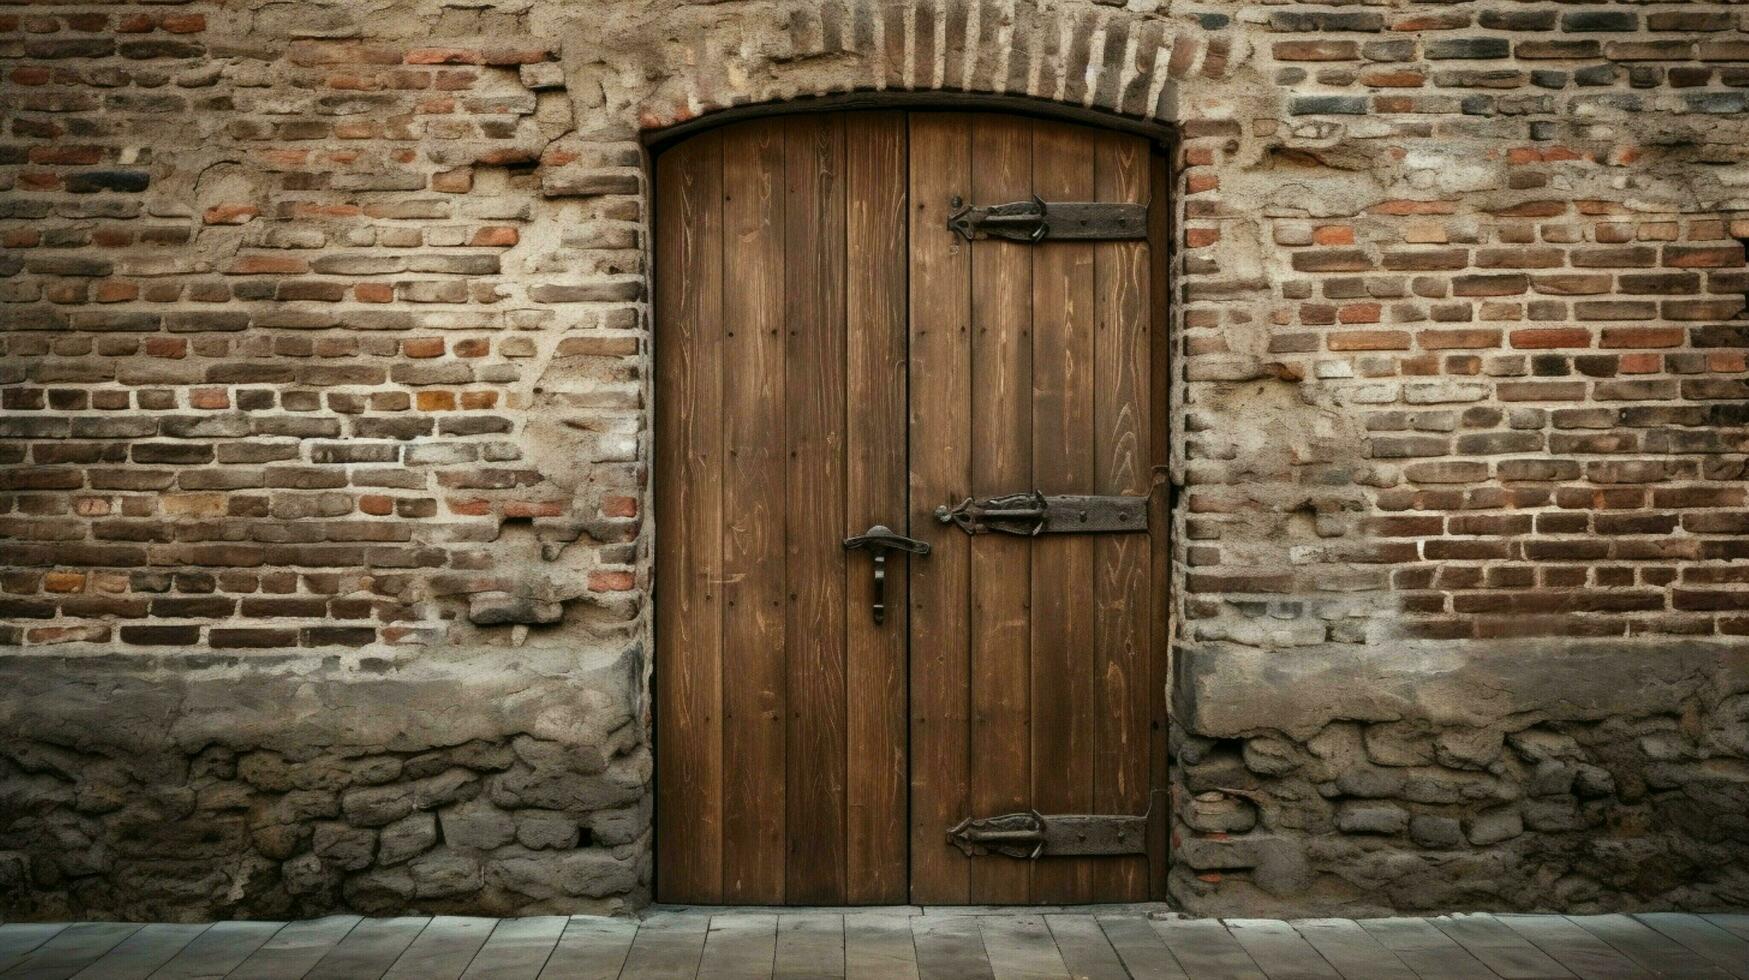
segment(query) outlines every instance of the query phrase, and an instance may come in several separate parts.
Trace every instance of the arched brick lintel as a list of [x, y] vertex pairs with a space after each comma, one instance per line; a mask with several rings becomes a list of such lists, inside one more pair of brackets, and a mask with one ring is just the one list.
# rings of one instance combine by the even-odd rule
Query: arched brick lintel
[[[997, 96], [1077, 108], [1101, 115], [1156, 124], [1176, 122], [1179, 84], [1196, 77], [1223, 78], [1232, 60], [1232, 39], [1188, 23], [1081, 0], [781, 0], [727, 18], [711, 4], [672, 8], [633, 2], [620, 14], [595, 21], [578, 40], [593, 60], [578, 68], [621, 119], [635, 120], [635, 130], [647, 134], [741, 106], [896, 92]], [[656, 63], [669, 69], [659, 77], [645, 76], [643, 67]]]

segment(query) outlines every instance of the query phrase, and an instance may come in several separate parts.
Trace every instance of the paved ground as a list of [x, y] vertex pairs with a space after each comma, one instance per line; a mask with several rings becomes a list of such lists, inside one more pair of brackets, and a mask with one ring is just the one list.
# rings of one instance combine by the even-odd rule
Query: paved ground
[[319, 978], [542, 978], [688, 977], [1045, 978], [1378, 978], [1563, 978], [1702, 977], [1749, 980], [1749, 914], [1661, 914], [1585, 916], [1467, 914], [1424, 919], [1192, 920], [1144, 907], [1051, 910], [928, 908], [797, 910], [658, 908], [640, 920], [554, 916], [502, 920], [458, 917], [372, 919], [344, 916], [290, 923], [237, 921], [212, 924], [0, 924], [0, 976], [8, 978]]

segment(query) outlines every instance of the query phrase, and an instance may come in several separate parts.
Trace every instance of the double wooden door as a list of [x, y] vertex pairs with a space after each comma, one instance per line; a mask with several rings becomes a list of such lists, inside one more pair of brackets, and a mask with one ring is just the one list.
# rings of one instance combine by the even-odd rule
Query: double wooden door
[[[1164, 781], [1165, 518], [1153, 476], [1164, 458], [1162, 296], [1163, 162], [1141, 137], [1007, 114], [849, 112], [766, 118], [719, 127], [670, 147], [656, 159], [655, 652], [657, 895], [661, 901], [740, 904], [987, 903], [1129, 901], [1164, 891], [1164, 801], [1153, 802], [1144, 845], [1115, 855], [1023, 858], [954, 846], [948, 832], [964, 820], [1012, 813], [1144, 815]], [[1138, 499], [1148, 529], [1117, 533], [974, 533], [937, 517], [937, 507], [1029, 492]], [[1145, 218], [1145, 237], [1027, 241], [957, 235], [947, 224], [956, 207], [1034, 201], [1131, 203]], [[885, 551], [884, 582], [876, 582], [874, 552], [845, 545], [879, 524], [928, 547], [927, 555]]]

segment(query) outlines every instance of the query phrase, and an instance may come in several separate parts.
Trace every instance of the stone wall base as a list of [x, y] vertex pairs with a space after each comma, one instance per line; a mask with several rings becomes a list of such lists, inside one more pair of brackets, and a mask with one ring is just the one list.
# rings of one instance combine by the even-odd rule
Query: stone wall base
[[142, 663], [138, 657], [0, 657], [0, 890], [0, 918], [190, 919], [312, 916], [342, 910], [383, 914], [411, 911], [505, 915], [544, 912], [614, 912], [648, 902], [651, 852], [651, 762], [639, 708], [642, 655], [635, 649], [591, 660], [545, 653], [487, 653], [434, 663], [306, 657]]
[[1636, 647], [1517, 642], [1498, 646], [1387, 645], [1270, 653], [1224, 649], [1181, 649], [1175, 662], [1172, 897], [1187, 911], [1212, 915], [1366, 915], [1458, 909], [1600, 911], [1670, 908], [1699, 910], [1749, 907], [1749, 647], [1700, 643]]
[[[651, 899], [651, 763], [639, 697], [644, 655], [635, 647], [612, 656], [490, 650], [443, 661], [306, 657], [147, 661], [110, 655], [0, 659], [0, 917], [195, 919], [311, 916], [338, 911], [508, 914], [628, 910]], [[1574, 644], [1332, 646], [1288, 654], [1221, 647], [1184, 647], [1174, 658], [1171, 898], [1187, 912], [1226, 915], [1358, 915], [1462, 909], [1587, 911], [1749, 907], [1749, 649], [1700, 642], [1636, 648]]]

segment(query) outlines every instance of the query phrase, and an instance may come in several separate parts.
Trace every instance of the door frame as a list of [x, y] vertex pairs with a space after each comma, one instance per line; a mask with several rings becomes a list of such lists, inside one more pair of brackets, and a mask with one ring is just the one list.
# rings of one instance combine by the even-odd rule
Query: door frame
[[[1183, 381], [1175, 372], [1182, 332], [1177, 316], [1181, 265], [1175, 232], [1183, 226], [1177, 179], [1182, 167], [1175, 128], [1159, 122], [1118, 116], [1096, 109], [1017, 96], [961, 93], [888, 91], [852, 93], [737, 106], [640, 134], [641, 166], [647, 191], [642, 252], [651, 287], [644, 357], [644, 418], [649, 438], [644, 453], [649, 481], [643, 511], [652, 559], [651, 610], [646, 611], [646, 644], [651, 653], [644, 666], [645, 698], [654, 699], [654, 663], [662, 654], [653, 608], [663, 598], [654, 571], [653, 556], [663, 545], [653, 503], [655, 497], [656, 409], [662, 393], [656, 383], [655, 359], [663, 330], [655, 311], [655, 284], [661, 274], [656, 254], [655, 228], [661, 203], [656, 191], [655, 160], [665, 149], [712, 129], [756, 118], [857, 110], [982, 112], [1052, 119], [1144, 137], [1151, 146], [1148, 228], [1152, 288], [1150, 292], [1150, 464], [1149, 525], [1162, 530], [1151, 537], [1153, 596], [1150, 611], [1150, 679], [1154, 689], [1149, 722], [1150, 800], [1148, 828], [1149, 900], [1166, 901], [1171, 860], [1169, 718], [1179, 583], [1173, 552], [1180, 535], [1176, 517], [1183, 470], [1180, 421], [1183, 411]], [[657, 902], [655, 866], [662, 860], [655, 809], [658, 726], [646, 699], [652, 748], [651, 897]]]

